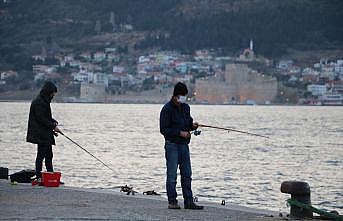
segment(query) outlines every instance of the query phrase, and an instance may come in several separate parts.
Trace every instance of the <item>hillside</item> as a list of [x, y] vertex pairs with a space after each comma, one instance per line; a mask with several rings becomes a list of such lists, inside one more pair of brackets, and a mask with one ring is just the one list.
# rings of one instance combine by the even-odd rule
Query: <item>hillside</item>
[[[343, 19], [343, 0], [286, 0], [280, 1], [258, 0], [170, 0], [166, 1], [154, 0], [97, 0], [50, 0], [13, 0], [8, 3], [0, 2], [0, 63], [3, 68], [11, 68], [16, 61], [21, 60], [21, 64], [15, 64], [16, 69], [27, 69], [30, 65], [28, 58], [33, 54], [40, 53], [42, 45], [53, 42], [60, 50], [70, 50], [87, 47], [97, 47], [96, 41], [89, 45], [87, 39], [104, 39], [108, 42], [119, 45], [124, 44], [129, 44], [137, 50], [159, 47], [163, 49], [177, 49], [188, 52], [203, 48], [219, 48], [226, 54], [234, 54], [246, 46], [249, 39], [254, 39], [256, 53], [269, 57], [279, 57], [286, 54], [289, 49], [302, 51], [307, 50], [320, 50], [343, 49], [343, 29], [341, 23]], [[124, 25], [129, 25], [134, 29], [129, 31], [123, 31]], [[133, 39], [129, 42], [118, 40], [123, 39], [122, 32], [126, 33], [124, 39]], [[103, 35], [110, 36], [107, 40]]]

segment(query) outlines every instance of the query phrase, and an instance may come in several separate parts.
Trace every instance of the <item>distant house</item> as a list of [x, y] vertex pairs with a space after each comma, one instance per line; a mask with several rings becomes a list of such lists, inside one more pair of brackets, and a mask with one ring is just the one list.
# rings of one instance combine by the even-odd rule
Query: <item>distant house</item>
[[100, 85], [104, 85], [106, 89], [108, 86], [108, 76], [104, 73], [95, 73], [93, 77], [93, 83], [96, 84]]
[[299, 80], [301, 81], [310, 83], [314, 83], [318, 82], [319, 78], [318, 80], [318, 76], [310, 75], [305, 75]]
[[80, 61], [77, 61], [73, 60], [75, 61], [70, 61], [69, 63], [70, 67], [75, 68], [81, 69], [82, 67], [82, 65]]
[[316, 63], [312, 66], [317, 69], [321, 68], [321, 63]]
[[293, 60], [280, 60], [278, 64], [277, 63], [277, 68], [279, 69], [286, 70], [290, 68], [292, 66], [293, 66], [294, 63]]
[[343, 74], [343, 66], [335, 66], [334, 70], [336, 73]]
[[93, 73], [91, 72], [81, 72], [77, 73], [74, 73], [72, 74], [74, 82], [75, 81], [85, 83], [89, 83], [93, 78]]
[[311, 84], [307, 86], [307, 91], [311, 92], [313, 94], [311, 95], [317, 96], [321, 96], [325, 94], [326, 94], [327, 90], [327, 89], [326, 85], [319, 85]]
[[86, 61], [90, 61], [92, 58], [91, 53], [87, 52], [83, 52], [85, 53], [81, 53], [79, 56], [86, 60]]
[[213, 59], [213, 58], [210, 54], [208, 50], [199, 50], [195, 51], [195, 55], [194, 58], [196, 61], [208, 61]]
[[138, 59], [138, 63], [145, 63], [150, 61], [150, 58], [145, 56], [140, 56]]
[[188, 66], [186, 62], [182, 62], [177, 64], [176, 65], [175, 67], [176, 71], [183, 73], [186, 73], [188, 69]]
[[173, 82], [175, 83], [179, 82], [190, 83], [190, 82], [193, 78], [193, 76], [191, 75], [183, 75], [181, 76], [174, 76], [173, 78]]
[[121, 25], [122, 29], [122, 31], [128, 32], [129, 31], [133, 31], [134, 27], [133, 29], [133, 25], [129, 24], [124, 24], [126, 25]]
[[113, 53], [108, 53], [107, 56], [107, 61], [112, 62], [119, 62], [120, 60], [120, 56]]
[[112, 72], [115, 73], [121, 73], [125, 72], [125, 67], [121, 66], [116, 66], [118, 65], [114, 66], [113, 65]]
[[105, 53], [115, 53], [117, 49], [112, 47], [109, 47], [105, 48]]
[[332, 91], [336, 93], [342, 94], [343, 96], [343, 80], [338, 80], [340, 81], [334, 81], [332, 84]]
[[297, 77], [293, 75], [288, 79], [288, 82], [293, 82], [298, 81], [298, 77]]
[[333, 71], [323, 71], [320, 73], [320, 77], [329, 79], [330, 80], [334, 80], [335, 76], [335, 72]]
[[62, 76], [59, 73], [55, 72], [50, 72], [46, 73], [42, 72], [41, 73], [37, 73], [34, 77], [34, 81], [36, 82], [49, 80], [54, 81], [58, 81], [62, 80]]
[[103, 52], [97, 52], [95, 53], [94, 54], [94, 61], [97, 62], [101, 62], [105, 60], [106, 58], [106, 54]]
[[33, 55], [32, 57], [35, 61], [39, 61], [39, 60], [43, 62], [45, 61], [45, 57], [41, 55]]
[[64, 60], [67, 64], [68, 63], [74, 60], [74, 59], [73, 55], [68, 55], [64, 56]]
[[316, 82], [320, 75], [320, 72], [315, 70], [311, 68], [305, 68], [302, 72], [301, 74], [303, 78], [303, 81], [307, 82], [311, 82], [312, 83]]
[[1, 72], [0, 80], [3, 80], [14, 79], [18, 77], [18, 73], [15, 71], [10, 70], [8, 71]]

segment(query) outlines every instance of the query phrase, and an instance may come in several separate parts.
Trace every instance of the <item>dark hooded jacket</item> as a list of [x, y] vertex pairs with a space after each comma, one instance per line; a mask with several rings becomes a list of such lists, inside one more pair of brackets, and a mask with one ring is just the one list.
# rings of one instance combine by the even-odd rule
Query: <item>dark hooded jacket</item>
[[31, 143], [38, 144], [51, 145], [55, 145], [55, 141], [53, 133], [53, 130], [57, 124], [57, 121], [52, 118], [50, 104], [53, 97], [51, 96], [54, 92], [58, 92], [56, 87], [52, 82], [47, 82], [41, 90], [39, 95], [31, 102], [28, 124], [27, 136], [26, 140]]
[[193, 119], [190, 114], [190, 108], [188, 104], [182, 103], [180, 107], [176, 106], [173, 102], [174, 101], [170, 101], [164, 105], [160, 113], [160, 133], [164, 136], [165, 140], [173, 143], [180, 144], [189, 144], [191, 138], [184, 138], [180, 136], [180, 131], [190, 131], [194, 130], [193, 125]]

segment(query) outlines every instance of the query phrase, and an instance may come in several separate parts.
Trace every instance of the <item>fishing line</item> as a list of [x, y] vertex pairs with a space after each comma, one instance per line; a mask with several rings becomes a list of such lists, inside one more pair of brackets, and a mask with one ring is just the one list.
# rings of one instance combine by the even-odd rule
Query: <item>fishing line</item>
[[64, 132], [59, 131], [58, 133], [59, 133], [69, 140], [70, 141], [80, 148], [85, 152], [91, 156], [103, 165], [109, 169], [114, 172], [117, 172], [114, 170], [101, 160], [95, 156], [86, 149], [73, 140], [63, 133]]

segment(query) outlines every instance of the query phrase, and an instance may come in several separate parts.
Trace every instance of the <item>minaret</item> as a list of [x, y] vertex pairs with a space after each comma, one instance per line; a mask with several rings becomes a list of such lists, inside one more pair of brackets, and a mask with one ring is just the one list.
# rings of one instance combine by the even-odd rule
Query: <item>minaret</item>
[[250, 50], [253, 51], [253, 40], [250, 40]]

